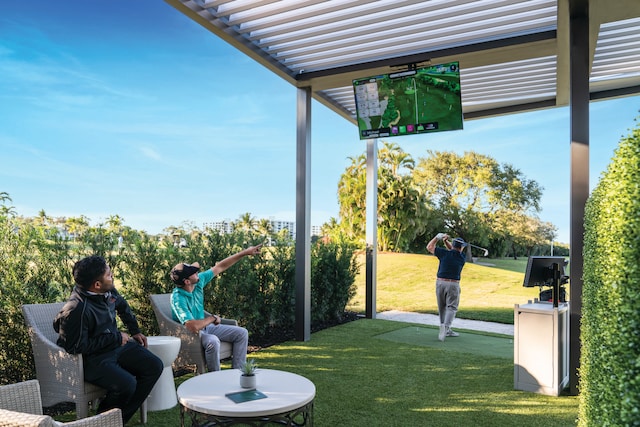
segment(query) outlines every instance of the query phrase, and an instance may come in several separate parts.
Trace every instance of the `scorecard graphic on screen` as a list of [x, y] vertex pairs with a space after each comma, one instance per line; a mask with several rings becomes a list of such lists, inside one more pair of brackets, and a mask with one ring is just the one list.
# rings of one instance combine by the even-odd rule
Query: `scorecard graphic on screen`
[[463, 128], [459, 66], [457, 61], [410, 70], [353, 80], [359, 135], [361, 139], [398, 136], [439, 131], [458, 130]]

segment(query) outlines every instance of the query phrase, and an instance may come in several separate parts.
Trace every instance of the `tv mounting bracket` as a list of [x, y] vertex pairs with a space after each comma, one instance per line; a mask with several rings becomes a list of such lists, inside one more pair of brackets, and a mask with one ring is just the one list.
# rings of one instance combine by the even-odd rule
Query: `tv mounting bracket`
[[404, 71], [415, 71], [419, 68], [425, 67], [431, 65], [431, 59], [427, 59], [427, 60], [419, 62], [393, 66], [389, 67], [395, 70], [400, 70], [406, 67], [406, 70], [401, 70]]

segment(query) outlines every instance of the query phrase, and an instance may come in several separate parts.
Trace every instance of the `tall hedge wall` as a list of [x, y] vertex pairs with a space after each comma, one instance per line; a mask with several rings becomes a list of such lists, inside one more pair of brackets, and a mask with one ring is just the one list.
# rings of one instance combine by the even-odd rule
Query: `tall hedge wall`
[[582, 333], [582, 346], [579, 389], [580, 395], [579, 426], [640, 426], [640, 126], [636, 125], [629, 135], [622, 139], [609, 166], [587, 203], [585, 217], [584, 272]]

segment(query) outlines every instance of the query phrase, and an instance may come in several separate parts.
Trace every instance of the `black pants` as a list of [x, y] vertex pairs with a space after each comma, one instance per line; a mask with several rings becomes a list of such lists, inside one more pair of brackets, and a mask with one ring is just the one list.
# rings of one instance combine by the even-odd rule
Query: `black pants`
[[84, 364], [85, 380], [107, 390], [107, 395], [100, 403], [98, 410], [99, 413], [115, 408], [120, 408], [122, 412], [124, 425], [133, 416], [147, 397], [163, 371], [163, 365], [160, 359], [144, 347], [136, 342], [130, 341], [125, 345], [111, 352], [87, 358]]

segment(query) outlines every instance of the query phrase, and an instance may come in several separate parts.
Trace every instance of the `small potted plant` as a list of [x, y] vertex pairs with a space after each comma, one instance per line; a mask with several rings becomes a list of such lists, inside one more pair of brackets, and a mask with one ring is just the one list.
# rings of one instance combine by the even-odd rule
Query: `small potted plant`
[[241, 373], [240, 380], [240, 386], [243, 388], [256, 388], [256, 378], [255, 374], [258, 366], [254, 359], [248, 359], [240, 368]]

